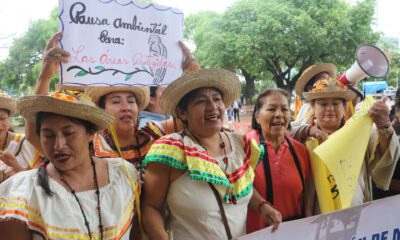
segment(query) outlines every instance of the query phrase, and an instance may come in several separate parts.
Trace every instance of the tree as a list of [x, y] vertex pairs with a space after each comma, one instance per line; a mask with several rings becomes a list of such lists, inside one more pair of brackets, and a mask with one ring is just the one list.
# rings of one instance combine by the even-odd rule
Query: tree
[[18, 91], [25, 91], [30, 90], [31, 87], [34, 86], [40, 70], [40, 61], [42, 52], [49, 38], [58, 30], [57, 9], [54, 9], [51, 14], [50, 18], [46, 20], [42, 19], [32, 22], [24, 35], [19, 38], [15, 39], [11, 47], [10, 48], [9, 55], [6, 60], [0, 63], [0, 78], [5, 87]]
[[316, 0], [312, 1], [296, 0], [239, 0], [221, 15], [201, 13], [187, 17], [185, 25], [185, 37], [195, 43], [197, 48], [194, 54], [201, 64], [208, 67], [222, 67], [241, 73], [246, 78], [246, 97], [251, 98], [255, 79], [266, 80], [271, 77], [277, 87], [292, 91], [296, 82], [304, 70], [312, 64], [320, 62], [332, 62], [336, 64], [343, 70], [350, 66], [354, 61], [354, 53], [358, 45], [368, 43], [374, 44], [379, 39], [379, 34], [373, 32], [370, 26], [374, 10], [374, 0], [366, 0], [350, 7], [344, 0]]

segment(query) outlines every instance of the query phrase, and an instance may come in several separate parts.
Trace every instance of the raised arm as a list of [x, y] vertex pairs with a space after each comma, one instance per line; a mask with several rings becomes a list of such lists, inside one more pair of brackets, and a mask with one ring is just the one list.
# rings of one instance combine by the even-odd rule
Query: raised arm
[[[49, 94], [50, 82], [53, 76], [59, 71], [60, 63], [67, 63], [70, 55], [68, 52], [60, 48], [59, 43], [63, 33], [59, 32], [52, 36], [47, 45], [43, 53], [42, 59], [42, 66], [41, 71], [37, 80], [33, 94]], [[37, 150], [41, 152], [41, 148], [38, 136], [36, 135], [34, 123], [26, 120], [25, 125], [25, 132], [26, 138]]]

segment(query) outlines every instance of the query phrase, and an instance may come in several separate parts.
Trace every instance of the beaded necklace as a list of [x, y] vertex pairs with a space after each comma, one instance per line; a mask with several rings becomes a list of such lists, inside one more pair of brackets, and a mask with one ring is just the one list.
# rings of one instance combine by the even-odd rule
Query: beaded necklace
[[[221, 132], [218, 132], [219, 136], [219, 141], [220, 139], [219, 146], [222, 150], [223, 149], [224, 154], [223, 161], [225, 165], [224, 171], [227, 171], [228, 163], [228, 159], [226, 153], [226, 147], [221, 135]], [[190, 133], [198, 144], [207, 151], [208, 151], [208, 149], [202, 145], [198, 138], [191, 132], [192, 131], [186, 130], [190, 132]], [[232, 146], [229, 138], [226, 132], [222, 131], [225, 135], [227, 138], [229, 142], [230, 146]]]
[[[83, 217], [89, 238], [92, 239], [92, 234], [91, 232], [89, 223], [83, 209], [80, 201], [76, 194], [76, 192], [70, 185], [66, 180], [62, 172], [57, 168], [55, 168], [59, 174], [60, 176], [61, 181], [67, 186], [70, 192], [71, 192], [79, 206]], [[98, 227], [100, 231], [100, 239], [103, 239], [103, 229], [101, 213], [100, 200], [100, 193], [95, 165], [95, 163], [92, 157], [90, 157], [91, 159], [91, 164], [93, 169], [95, 185], [96, 187], [96, 191], [95, 191], [97, 198], [97, 202], [98, 204], [96, 208], [98, 213], [99, 223]]]

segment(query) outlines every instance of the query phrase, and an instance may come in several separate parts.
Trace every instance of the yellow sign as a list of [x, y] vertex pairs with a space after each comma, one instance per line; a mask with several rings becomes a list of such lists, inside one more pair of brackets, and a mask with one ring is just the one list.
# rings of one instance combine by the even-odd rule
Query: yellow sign
[[[354, 192], [357, 185], [360, 172], [362, 166], [372, 127], [372, 120], [367, 113], [374, 101], [372, 98], [366, 98], [361, 109], [349, 119], [344, 127], [329, 136], [328, 140], [319, 146], [315, 148], [314, 152], [322, 161], [326, 166], [328, 171], [325, 177], [326, 184], [332, 184], [333, 180], [337, 185], [337, 189], [332, 189], [332, 185], [329, 185], [330, 197], [334, 196], [334, 192], [338, 190], [340, 197], [341, 205], [335, 205], [334, 209], [346, 208], [350, 207]], [[333, 205], [329, 205], [326, 209], [331, 209]], [[318, 169], [323, 167], [317, 165]], [[321, 186], [322, 188], [326, 188], [326, 186]]]
[[335, 210], [342, 209], [341, 204], [340, 193], [337, 186], [336, 182], [332, 174], [330, 173], [325, 164], [314, 152], [314, 149], [319, 145], [317, 139], [313, 139], [306, 142], [306, 145], [310, 155], [310, 161], [317, 195], [320, 209], [321, 213], [327, 213]]

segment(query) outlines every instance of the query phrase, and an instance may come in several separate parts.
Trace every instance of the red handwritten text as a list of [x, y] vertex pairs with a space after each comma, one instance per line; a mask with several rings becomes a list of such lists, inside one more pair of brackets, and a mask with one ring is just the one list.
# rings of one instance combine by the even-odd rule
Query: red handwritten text
[[166, 59], [161, 59], [161, 58], [149, 55], [147, 55], [145, 56], [139, 53], [138, 53], [133, 56], [133, 65], [143, 66], [160, 67], [172, 68], [176, 68], [176, 65], [172, 62], [171, 62]]
[[91, 56], [83, 55], [82, 52], [84, 52], [85, 48], [85, 46], [84, 45], [80, 45], [76, 51], [73, 47], [71, 51], [72, 51], [69, 61], [72, 63], [74, 62], [79, 63], [94, 63], [97, 61]]
[[128, 60], [124, 58], [117, 58], [109, 56], [108, 53], [102, 53], [99, 59], [101, 64], [113, 64], [124, 65], [128, 64]]

